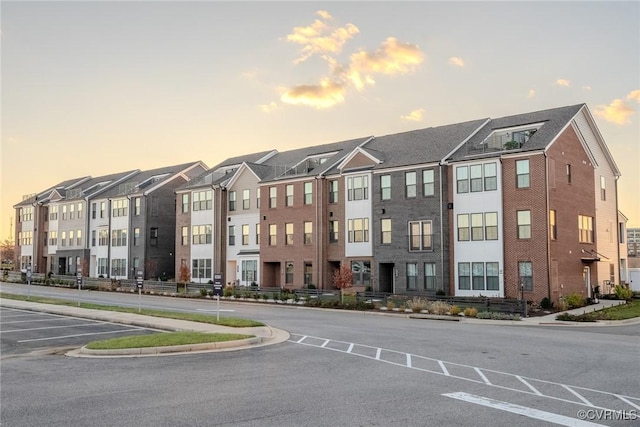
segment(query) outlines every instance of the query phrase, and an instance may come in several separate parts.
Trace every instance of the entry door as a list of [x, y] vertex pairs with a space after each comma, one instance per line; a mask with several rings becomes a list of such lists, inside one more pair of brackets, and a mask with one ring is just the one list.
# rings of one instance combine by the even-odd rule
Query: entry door
[[591, 291], [590, 268], [591, 267], [587, 266], [586, 265], [583, 269], [583, 278], [586, 288], [586, 293], [588, 298], [592, 298]]

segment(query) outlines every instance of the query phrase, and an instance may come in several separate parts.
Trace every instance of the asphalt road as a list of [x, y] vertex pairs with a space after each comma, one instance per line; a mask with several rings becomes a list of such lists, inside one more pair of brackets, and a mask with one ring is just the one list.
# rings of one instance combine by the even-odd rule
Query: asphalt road
[[[640, 341], [639, 326], [559, 328], [475, 324], [410, 319], [394, 316], [221, 302], [222, 315], [253, 318], [290, 332], [290, 341], [274, 346], [231, 352], [116, 359], [88, 359], [26, 353], [1, 359], [1, 421], [3, 426], [318, 426], [458, 426], [637, 425], [640, 412]], [[32, 296], [38, 294], [137, 306], [139, 296], [31, 287]], [[215, 302], [142, 296], [140, 304], [147, 307], [192, 311], [215, 310]], [[2, 292], [26, 291], [24, 285], [2, 284]]]

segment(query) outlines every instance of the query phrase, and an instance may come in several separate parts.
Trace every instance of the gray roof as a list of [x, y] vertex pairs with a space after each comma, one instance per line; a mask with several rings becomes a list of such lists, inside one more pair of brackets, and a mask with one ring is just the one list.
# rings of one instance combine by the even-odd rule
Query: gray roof
[[139, 170], [131, 170], [129, 171], [116, 173], [88, 179], [80, 184], [69, 190], [67, 190], [65, 198], [67, 200], [73, 200], [82, 199], [86, 197], [91, 198], [107, 190], [120, 180], [135, 173], [140, 172]]
[[70, 189], [79, 184], [89, 179], [91, 177], [85, 176], [63, 181], [55, 185], [37, 193], [32, 197], [30, 197], [14, 205], [14, 207], [26, 206], [30, 205], [36, 201], [40, 201], [45, 200], [50, 195], [53, 190], [57, 191], [60, 195], [64, 197], [66, 193], [67, 189]]
[[217, 170], [217, 169], [231, 166], [235, 165], [239, 165], [243, 163], [255, 163], [264, 157], [271, 153], [275, 152], [277, 150], [267, 150], [262, 152], [247, 154], [230, 158], [227, 159], [211, 168], [211, 170]]
[[447, 160], [454, 161], [480, 157], [495, 156], [504, 153], [504, 151], [482, 152], [477, 149], [490, 134], [496, 130], [539, 123], [544, 123], [520, 148], [510, 149], [509, 152], [525, 152], [545, 149], [585, 105], [584, 103], [568, 106], [492, 119], [463, 146], [450, 156]]

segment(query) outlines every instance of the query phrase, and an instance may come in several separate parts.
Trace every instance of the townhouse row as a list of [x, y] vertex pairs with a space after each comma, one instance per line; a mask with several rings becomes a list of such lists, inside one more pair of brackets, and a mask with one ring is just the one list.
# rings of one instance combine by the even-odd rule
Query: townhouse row
[[219, 274], [225, 283], [293, 288], [306, 287], [333, 288], [333, 273], [344, 264], [351, 269], [355, 288], [405, 294], [443, 291], [449, 295], [559, 300], [561, 296], [576, 292], [590, 298], [597, 285], [601, 293], [610, 292], [612, 285], [627, 280], [626, 250], [622, 246], [625, 222], [617, 207], [617, 180], [620, 174], [586, 105], [582, 104], [493, 119], [489, 118], [377, 137], [372, 136], [282, 152], [271, 150], [228, 159], [210, 169], [200, 161], [152, 171], [133, 171], [100, 178], [83, 178], [59, 184], [16, 205], [20, 220], [17, 229], [21, 266], [31, 263], [36, 271], [70, 274], [80, 270], [93, 277], [133, 278], [140, 270], [145, 278], [174, 277], [187, 270], [191, 281], [206, 283]]

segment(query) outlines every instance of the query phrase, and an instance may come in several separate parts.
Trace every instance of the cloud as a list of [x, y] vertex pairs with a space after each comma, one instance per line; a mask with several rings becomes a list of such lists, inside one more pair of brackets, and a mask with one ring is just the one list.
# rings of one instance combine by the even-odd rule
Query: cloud
[[407, 115], [403, 115], [402, 114], [401, 119], [408, 121], [422, 121], [425, 110], [421, 108], [422, 109], [417, 109], [412, 111]]
[[319, 85], [302, 85], [296, 86], [286, 91], [280, 98], [282, 102], [289, 104], [310, 106], [319, 109], [328, 108], [340, 103], [344, 102], [344, 98], [345, 86], [327, 79], [323, 79]]
[[629, 93], [626, 98], [629, 100], [635, 100], [639, 102], [640, 102], [640, 89], [636, 90], [634, 90]]
[[[602, 118], [607, 121], [621, 125], [630, 124], [630, 116], [634, 114], [635, 110], [627, 105], [622, 99], [615, 99], [608, 105], [599, 105], [595, 107], [594, 112], [595, 115]], [[630, 93], [630, 95], [635, 93], [636, 91]]]
[[335, 27], [331, 25], [333, 20], [332, 16], [327, 12], [322, 10], [315, 13], [321, 18], [315, 20], [311, 25], [304, 27], [295, 27], [291, 34], [287, 35], [286, 39], [290, 42], [302, 45], [301, 56], [294, 61], [295, 64], [305, 61], [314, 55], [317, 54], [328, 60], [333, 59], [329, 55], [340, 53], [345, 43], [359, 33], [359, 29], [354, 25], [349, 23], [342, 27]]
[[592, 87], [588, 85], [586, 85], [581, 88], [586, 91], [591, 91], [592, 89]]
[[463, 59], [462, 59], [458, 57], [451, 57], [448, 62], [451, 66], [452, 65], [460, 67], [464, 67], [465, 64]]
[[533, 89], [530, 89], [528, 92], [527, 96], [528, 98], [532, 98], [535, 97], [536, 93], [537, 92]]
[[269, 113], [277, 109], [278, 107], [278, 105], [274, 102], [272, 102], [268, 104], [262, 104], [258, 106], [262, 112]]
[[569, 87], [570, 85], [570, 81], [566, 79], [559, 79], [554, 83], [559, 86]]

